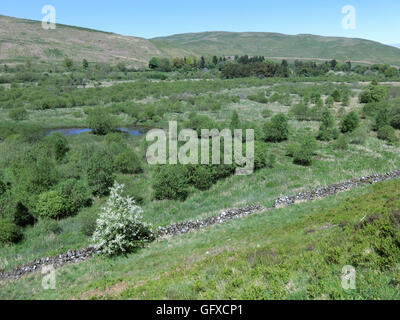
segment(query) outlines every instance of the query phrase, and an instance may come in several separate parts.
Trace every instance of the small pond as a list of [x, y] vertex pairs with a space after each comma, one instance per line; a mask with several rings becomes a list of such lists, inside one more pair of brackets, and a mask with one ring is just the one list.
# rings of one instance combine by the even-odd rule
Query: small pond
[[[84, 133], [92, 132], [92, 130], [88, 128], [60, 128], [58, 129], [54, 129], [46, 133], [48, 134], [45, 135], [50, 135], [53, 133], [60, 133], [66, 136], [71, 136], [78, 135]], [[127, 133], [128, 134], [132, 136], [140, 136], [144, 134], [146, 130], [139, 128], [118, 128], [118, 131]]]

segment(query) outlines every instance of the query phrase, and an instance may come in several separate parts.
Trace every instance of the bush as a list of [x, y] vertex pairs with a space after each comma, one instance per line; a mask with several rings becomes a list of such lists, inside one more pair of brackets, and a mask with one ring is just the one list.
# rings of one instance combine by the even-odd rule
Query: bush
[[22, 238], [22, 232], [20, 227], [19, 227], [9, 219], [0, 218], [0, 243], [4, 245], [7, 244], [11, 244], [19, 242]]
[[387, 109], [383, 109], [379, 111], [375, 119], [374, 130], [378, 131], [381, 128], [385, 126], [389, 126], [390, 124], [389, 112]]
[[36, 207], [37, 211], [41, 217], [48, 218], [57, 219], [65, 215], [67, 210], [67, 206], [63, 197], [56, 191], [47, 191], [49, 192], [42, 193], [39, 197]]
[[116, 170], [124, 174], [133, 174], [142, 172], [143, 170], [140, 158], [139, 157], [133, 150], [126, 150], [115, 157], [113, 163]]
[[154, 193], [155, 199], [162, 200], [168, 199], [173, 200], [179, 200], [184, 201], [189, 194], [189, 181], [188, 176], [187, 167], [182, 165], [162, 165], [154, 168], [152, 180], [152, 186]]
[[86, 171], [87, 177], [87, 181], [88, 185], [91, 189], [93, 194], [98, 196], [107, 195], [109, 191], [109, 188], [113, 185], [114, 177], [114, 173], [113, 160], [110, 154], [103, 150], [97, 150], [89, 159], [87, 165]]
[[330, 141], [338, 138], [339, 132], [339, 130], [334, 127], [335, 125], [335, 121], [331, 113], [327, 110], [323, 112], [322, 117], [322, 123], [319, 130], [317, 138], [318, 139], [322, 141]]
[[340, 90], [335, 89], [331, 95], [331, 96], [335, 102], [340, 102], [341, 100], [341, 95], [339, 91]]
[[356, 112], [352, 111], [351, 110], [342, 120], [341, 125], [341, 129], [342, 133], [346, 133], [354, 131], [355, 129], [359, 127], [360, 123], [360, 119]]
[[361, 103], [379, 102], [387, 99], [389, 89], [386, 86], [378, 85], [371, 84], [369, 87], [360, 93], [359, 99]]
[[264, 118], [268, 118], [272, 116], [273, 113], [270, 109], [266, 108], [264, 110], [263, 108], [262, 115]]
[[4, 193], [6, 192], [6, 185], [2, 180], [0, 176], [0, 196]]
[[298, 121], [302, 121], [309, 120], [311, 115], [310, 113], [310, 109], [307, 104], [301, 103], [300, 104], [294, 105], [290, 110], [290, 114], [294, 116]]
[[352, 144], [361, 145], [365, 144], [366, 141], [368, 137], [368, 133], [366, 128], [362, 127], [360, 127], [355, 130], [349, 135], [351, 145]]
[[92, 129], [94, 134], [101, 135], [105, 135], [113, 131], [115, 131], [116, 127], [116, 122], [114, 118], [106, 112], [103, 110], [94, 110], [90, 111], [87, 117], [87, 124], [90, 129]]
[[68, 142], [66, 138], [63, 134], [56, 132], [47, 137], [48, 144], [54, 156], [54, 157], [57, 161], [61, 161], [69, 150]]
[[392, 127], [388, 125], [385, 125], [378, 130], [378, 135], [377, 135], [379, 139], [387, 141], [391, 143], [393, 143], [397, 141], [398, 140], [396, 134], [395, 129]]
[[316, 142], [312, 137], [307, 137], [303, 139], [303, 141], [294, 149], [293, 154], [293, 161], [296, 165], [297, 164], [305, 166], [309, 166], [313, 164], [312, 163], [313, 156], [317, 147]]
[[17, 121], [20, 121], [25, 120], [28, 118], [28, 114], [26, 110], [23, 108], [15, 108], [17, 109], [13, 109], [9, 110], [9, 115], [10, 119]]
[[254, 149], [254, 169], [256, 170], [264, 168], [268, 166], [272, 166], [273, 164], [273, 160], [272, 158], [268, 158], [267, 149], [267, 144], [262, 142], [256, 141], [255, 140]]
[[102, 210], [97, 221], [96, 229], [93, 236], [93, 240], [96, 246], [100, 248], [104, 254], [111, 256], [130, 253], [141, 247], [147, 242], [154, 240], [154, 236], [151, 229], [151, 226], [144, 222], [141, 215], [142, 209], [135, 205], [135, 201], [131, 198], [122, 196], [124, 186], [115, 183], [111, 191], [111, 196]]
[[90, 205], [91, 201], [90, 193], [86, 185], [80, 180], [73, 179], [69, 179], [62, 182], [58, 185], [56, 189], [59, 195], [64, 199], [65, 211], [65, 216], [70, 216], [75, 214], [82, 208], [86, 206]]
[[288, 118], [282, 113], [272, 117], [270, 121], [266, 122], [264, 126], [265, 138], [267, 142], [279, 142], [287, 140], [289, 135], [288, 122]]
[[187, 175], [188, 177], [188, 184], [189, 184], [202, 191], [210, 189], [211, 187], [215, 182], [215, 178], [211, 167], [206, 165], [189, 165], [187, 169], [188, 169]]
[[339, 150], [346, 150], [348, 149], [348, 145], [349, 141], [348, 137], [344, 135], [340, 135], [338, 139], [333, 143], [333, 148]]

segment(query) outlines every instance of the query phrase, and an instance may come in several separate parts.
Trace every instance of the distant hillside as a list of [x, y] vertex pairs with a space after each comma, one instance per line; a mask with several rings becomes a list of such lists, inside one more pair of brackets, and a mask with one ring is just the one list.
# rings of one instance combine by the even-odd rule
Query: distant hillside
[[226, 56], [243, 55], [261, 55], [271, 58], [294, 60], [295, 59], [307, 59], [318, 60], [332, 59], [357, 61], [365, 63], [387, 63], [400, 66], [400, 49], [368, 40], [304, 35], [293, 36], [274, 33], [260, 33], [248, 32], [244, 33], [220, 32], [189, 33], [151, 39], [146, 39], [58, 24], [56, 30], [45, 30], [40, 26], [42, 22], [15, 18], [0, 15], [0, 63], [24, 62], [27, 57], [36, 58], [40, 61], [44, 62], [61, 60], [68, 56], [76, 60], [86, 59], [92, 62], [102, 62], [115, 63], [123, 61], [133, 66], [146, 66], [152, 56], [181, 57], [188, 55], [203, 56], [222, 55]]
[[81, 60], [85, 58], [89, 61], [117, 63], [119, 61], [125, 61], [130, 64], [136, 66], [146, 65], [151, 57], [161, 55], [161, 52], [149, 41], [145, 39], [135, 37], [125, 36], [82, 28], [68, 26], [57, 24], [56, 30], [44, 30], [41, 26], [41, 22], [36, 21], [13, 18], [0, 15], [0, 62], [8, 62], [23, 61], [28, 57], [35, 57], [43, 61], [62, 60], [66, 55], [76, 60]]
[[372, 41], [359, 39], [331, 37], [326, 37], [311, 35], [287, 35], [275, 33], [263, 33], [247, 32], [243, 33], [223, 32], [205, 32], [201, 33], [193, 33], [181, 34], [151, 39], [152, 43], [165, 53], [169, 53], [177, 48], [189, 51], [199, 55], [224, 55], [228, 56], [249, 54], [247, 55], [262, 55], [268, 57], [285, 58], [328, 59], [349, 60], [367, 63], [387, 63], [396, 65], [400, 65], [400, 50], [393, 47]]

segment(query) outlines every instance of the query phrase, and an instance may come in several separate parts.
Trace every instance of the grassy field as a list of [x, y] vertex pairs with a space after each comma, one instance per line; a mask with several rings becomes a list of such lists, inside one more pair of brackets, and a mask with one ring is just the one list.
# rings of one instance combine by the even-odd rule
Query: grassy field
[[[57, 290], [41, 290], [41, 275], [33, 275], [16, 282], [2, 284], [0, 294], [1, 299], [104, 299], [328, 299], [399, 299], [400, 271], [398, 264], [400, 253], [397, 246], [399, 239], [399, 181], [392, 181], [338, 195], [314, 202], [306, 203], [255, 215], [247, 218], [166, 240], [161, 240], [134, 254], [112, 259], [98, 257], [82, 264], [70, 266], [57, 270]], [[356, 289], [345, 291], [341, 285], [342, 267], [350, 264], [356, 268]]]
[[[361, 176], [391, 171], [400, 168], [399, 143], [400, 132], [394, 123], [391, 128], [393, 135], [382, 137], [376, 127], [381, 109], [395, 115], [398, 111], [400, 92], [397, 78], [348, 74], [344, 76], [329, 75], [316, 77], [221, 79], [217, 70], [212, 76], [196, 70], [192, 74], [175, 72], [163, 74], [151, 72], [129, 74], [118, 80], [113, 70], [103, 76], [100, 70], [87, 88], [73, 80], [76, 73], [58, 71], [44, 76], [40, 71], [37, 82], [25, 81], [7, 83], [0, 91], [0, 183], [0, 217], [2, 223], [15, 213], [21, 203], [35, 219], [35, 224], [24, 225], [20, 242], [13, 244], [6, 242], [0, 249], [0, 269], [7, 270], [32, 260], [90, 246], [100, 209], [108, 198], [107, 192], [98, 193], [92, 182], [98, 175], [125, 184], [125, 194], [134, 198], [143, 210], [143, 219], [156, 227], [216, 215], [226, 209], [258, 204], [268, 207], [279, 197]], [[63, 267], [57, 271], [57, 291], [40, 290], [41, 275], [33, 275], [19, 281], [1, 284], [0, 298], [82, 298], [99, 298], [186, 299], [191, 298], [242, 299], [371, 299], [398, 298], [398, 266], [393, 260], [399, 256], [397, 224], [390, 225], [393, 212], [398, 206], [398, 182], [391, 182], [318, 201], [277, 210], [175, 238], [151, 243], [147, 249], [118, 258], [97, 257], [79, 265]], [[155, 180], [158, 169], [147, 164], [145, 135], [133, 136], [109, 130], [108, 134], [83, 133], [75, 136], [46, 136], [51, 129], [91, 127], [91, 117], [99, 113], [101, 120], [111, 120], [113, 128], [167, 128], [170, 120], [177, 120], [180, 127], [189, 127], [196, 130], [204, 124], [221, 129], [231, 126], [236, 112], [239, 128], [255, 128], [256, 139], [274, 159], [248, 176], [227, 175], [203, 189], [191, 186], [185, 199], [157, 198]], [[47, 208], [60, 192], [66, 181], [83, 188], [73, 197], [87, 196], [77, 210], [49, 218], [58, 207]], [[327, 141], [317, 139], [322, 122], [322, 115], [327, 109], [332, 116], [333, 126], [339, 130], [350, 113], [354, 111], [360, 123], [352, 132], [338, 132], [338, 136]], [[275, 117], [283, 114], [288, 120], [288, 137], [280, 142], [267, 141], [265, 128]], [[339, 281], [341, 269], [345, 264], [354, 264], [360, 274], [361, 283], [355, 292], [343, 292]], [[293, 150], [305, 145], [306, 141], [312, 141], [313, 148], [308, 164], [296, 162]], [[374, 213], [382, 214], [382, 221], [367, 228], [354, 228], [363, 217]], [[386, 93], [380, 102], [362, 103], [360, 97], [369, 90]], [[135, 159], [134, 168], [118, 167], [115, 160], [126, 151]], [[374, 234], [390, 228], [384, 244]], [[372, 251], [365, 260], [360, 258], [360, 250]], [[90, 175], [91, 166], [95, 168], [95, 178]], [[389, 126], [386, 112], [382, 121]], [[370, 84], [373, 79], [382, 83]], [[330, 252], [337, 245], [337, 252]], [[109, 167], [101, 166], [109, 161]]]

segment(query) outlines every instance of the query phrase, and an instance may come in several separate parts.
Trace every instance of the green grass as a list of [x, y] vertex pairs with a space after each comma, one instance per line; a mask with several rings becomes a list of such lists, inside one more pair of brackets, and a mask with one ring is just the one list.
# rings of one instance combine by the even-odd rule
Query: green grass
[[[153, 243], [138, 253], [112, 259], [97, 257], [80, 265], [67, 266], [57, 270], [57, 290], [45, 290], [41, 288], [42, 275], [32, 275], [19, 281], [2, 284], [0, 297], [4, 299], [65, 299], [69, 298], [146, 299], [399, 299], [400, 271], [399, 264], [399, 229], [398, 220], [393, 220], [394, 214], [398, 216], [400, 204], [400, 182], [396, 180], [362, 188], [314, 202], [308, 202], [216, 226], [200, 231]], [[357, 270], [356, 290], [345, 291], [341, 286], [341, 271], [344, 265], [353, 265]], [[367, 219], [373, 214], [377, 216], [376, 220]]]

